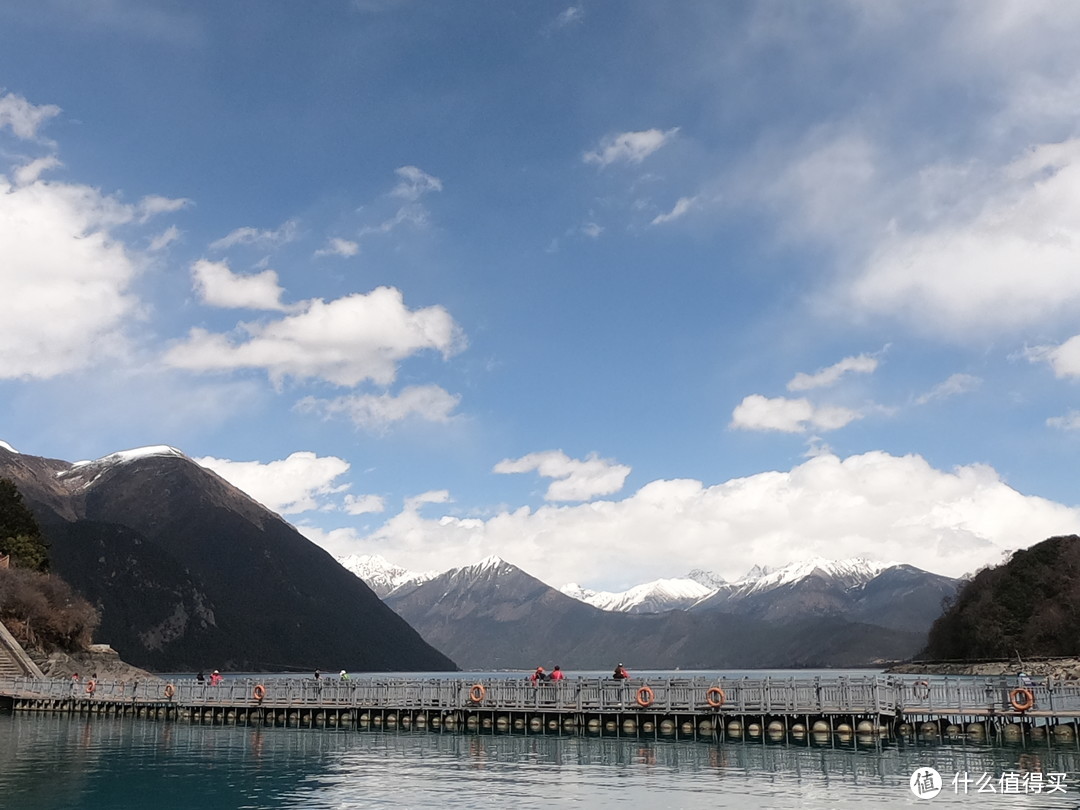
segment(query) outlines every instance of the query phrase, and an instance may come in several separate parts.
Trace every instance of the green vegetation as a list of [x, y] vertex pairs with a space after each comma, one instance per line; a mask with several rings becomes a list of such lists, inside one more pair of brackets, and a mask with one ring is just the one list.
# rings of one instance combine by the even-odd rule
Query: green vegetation
[[63, 580], [47, 573], [49, 568], [48, 546], [34, 516], [23, 503], [21, 495], [12, 480], [0, 479], [0, 557], [10, 556], [10, 568], [0, 569], [0, 619], [24, 646], [49, 652], [57, 648], [70, 652], [87, 649], [100, 622], [100, 616], [95, 608], [78, 594]]
[[0, 479], [0, 557], [10, 555], [12, 566], [44, 572], [49, 570], [48, 545], [43, 538], [40, 528], [32, 512], [23, 504], [21, 495], [13, 482], [6, 479]]
[[955, 600], [932, 626], [923, 657], [935, 659], [972, 659], [1053, 656], [1071, 656], [1080, 654], [1080, 537], [1071, 535], [1051, 538], [1028, 549], [1016, 552], [1007, 564], [982, 570], [958, 594]]

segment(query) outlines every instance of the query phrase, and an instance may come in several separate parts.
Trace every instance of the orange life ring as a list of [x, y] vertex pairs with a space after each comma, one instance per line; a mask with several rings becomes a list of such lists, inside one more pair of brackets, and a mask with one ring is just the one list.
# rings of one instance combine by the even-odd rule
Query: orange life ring
[[93, 679], [87, 682], [86, 689], [86, 693], [91, 695], [95, 692], [96, 688], [96, 683]]
[[257, 684], [253, 690], [253, 695], [255, 700], [260, 701], [264, 699], [266, 692], [265, 686], [261, 684]]
[[1031, 690], [1026, 688], [1015, 688], [1009, 692], [1009, 699], [1012, 706], [1016, 711], [1024, 712], [1030, 709], [1034, 706], [1034, 696]]
[[723, 706], [726, 698], [724, 691], [718, 687], [710, 687], [706, 692], [706, 701], [711, 708], [718, 708]]
[[653, 703], [654, 697], [654, 692], [649, 686], [642, 686], [637, 690], [636, 701], [640, 707], [647, 707]]
[[172, 683], [168, 683], [164, 688], [164, 696], [171, 699], [175, 693], [175, 687]]
[[918, 680], [912, 686], [912, 692], [917, 699], [924, 700], [929, 698], [931, 690], [929, 682], [925, 680]]
[[469, 691], [469, 698], [471, 702], [478, 703], [482, 702], [486, 694], [486, 688], [481, 684], [477, 683], [472, 686]]

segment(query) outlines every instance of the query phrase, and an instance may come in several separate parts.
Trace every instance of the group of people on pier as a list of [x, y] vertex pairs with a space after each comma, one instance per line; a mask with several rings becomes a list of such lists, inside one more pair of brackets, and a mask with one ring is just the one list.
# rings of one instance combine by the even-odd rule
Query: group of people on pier
[[[560, 681], [565, 679], [565, 675], [560, 666], [556, 664], [549, 674], [543, 666], [538, 666], [534, 672], [528, 678], [534, 685], [542, 682], [553, 681]], [[621, 661], [615, 668], [611, 677], [617, 680], [624, 680], [630, 678], [629, 672], [625, 668]]]

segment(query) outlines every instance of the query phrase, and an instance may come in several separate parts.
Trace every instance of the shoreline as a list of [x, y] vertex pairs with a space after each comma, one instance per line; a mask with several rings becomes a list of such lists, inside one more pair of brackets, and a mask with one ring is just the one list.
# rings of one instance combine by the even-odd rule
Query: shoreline
[[922, 662], [917, 661], [896, 663], [886, 668], [884, 672], [892, 674], [954, 675], [975, 676], [1014, 676], [1022, 671], [1033, 677], [1049, 677], [1058, 680], [1080, 680], [1080, 657], [1062, 657], [1060, 658], [1034, 658], [1021, 661], [1015, 658], [998, 660]]

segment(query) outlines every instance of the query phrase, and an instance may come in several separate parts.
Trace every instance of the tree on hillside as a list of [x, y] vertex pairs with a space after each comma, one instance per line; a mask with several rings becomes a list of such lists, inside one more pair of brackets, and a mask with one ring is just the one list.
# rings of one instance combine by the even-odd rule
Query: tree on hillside
[[44, 572], [49, 569], [48, 545], [43, 537], [39, 526], [31, 511], [23, 503], [21, 494], [13, 482], [7, 479], [0, 479], [0, 556], [10, 555], [12, 564], [16, 566]]

